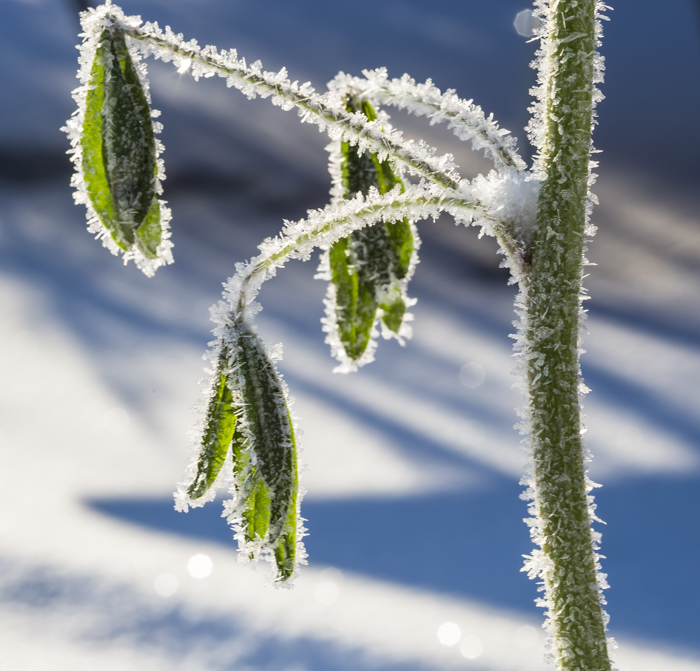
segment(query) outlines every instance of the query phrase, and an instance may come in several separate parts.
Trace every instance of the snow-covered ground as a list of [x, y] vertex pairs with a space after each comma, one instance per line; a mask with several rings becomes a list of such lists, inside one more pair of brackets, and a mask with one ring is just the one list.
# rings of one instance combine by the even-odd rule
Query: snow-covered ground
[[[416, 297], [414, 337], [406, 347], [380, 342], [377, 361], [353, 376], [335, 376], [320, 326], [324, 285], [312, 279], [316, 264], [293, 262], [263, 289], [262, 336], [286, 346], [282, 367], [301, 419], [309, 562], [293, 590], [276, 590], [237, 559], [217, 502], [183, 516], [173, 511], [171, 493], [189, 458], [188, 432], [209, 334], [208, 311], [236, 262], [250, 256], [261, 239], [328, 198], [323, 136], [262, 100], [250, 103], [218, 82], [194, 83], [159, 64], [151, 64], [154, 103], [163, 112], [167, 197], [172, 208], [176, 263], [149, 280], [132, 267], [123, 267], [84, 232], [83, 211], [72, 204], [60, 126], [72, 110], [76, 22], [69, 2], [4, 0], [0, 28], [0, 306], [0, 485], [5, 503], [0, 514], [0, 670], [140, 669], [320, 671], [352, 669], [542, 669], [543, 645], [535, 588], [518, 569], [530, 546], [518, 482], [524, 468], [513, 408], [521, 402], [511, 386], [512, 288], [498, 265], [493, 243], [446, 221], [421, 223], [424, 245], [412, 292]], [[608, 32], [609, 77], [601, 113], [598, 234], [590, 246], [590, 314], [584, 362], [592, 475], [605, 486], [597, 493], [610, 591], [611, 634], [618, 638], [620, 670], [700, 671], [698, 638], [700, 483], [700, 240], [692, 158], [698, 152], [698, 129], [689, 125], [700, 93], [679, 85], [678, 60], [688, 81], [700, 71], [700, 44], [691, 2], [667, 3], [666, 15], [652, 11], [656, 3], [627, 0], [617, 5]], [[531, 48], [511, 27], [521, 3], [405, 2], [331, 4], [319, 2], [124, 2], [124, 7], [200, 40], [238, 48], [246, 56], [320, 85], [338, 71], [383, 65], [473, 97], [515, 131], [524, 125]], [[454, 150], [450, 135], [396, 115], [412, 135], [425, 132], [442, 150]], [[470, 174], [489, 166], [460, 147], [456, 161]], [[207, 554], [212, 572], [200, 579], [191, 558]], [[378, 27], [358, 28], [372, 14]]]

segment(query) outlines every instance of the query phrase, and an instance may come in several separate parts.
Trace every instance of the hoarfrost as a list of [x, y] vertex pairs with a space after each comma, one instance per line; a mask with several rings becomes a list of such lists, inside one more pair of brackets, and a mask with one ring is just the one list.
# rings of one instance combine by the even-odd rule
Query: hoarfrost
[[[515, 306], [519, 317], [515, 347], [517, 370], [516, 386], [522, 389], [528, 404], [519, 410], [521, 432], [526, 433], [532, 419], [525, 377], [529, 363], [543, 379], [554, 375], [526, 343], [526, 290], [529, 247], [535, 224], [541, 182], [544, 177], [548, 85], [554, 66], [551, 56], [558, 44], [547, 31], [553, 2], [536, 0], [533, 16], [538, 26], [535, 36], [541, 43], [533, 66], [539, 71], [528, 134], [538, 153], [530, 172], [516, 151], [515, 140], [473, 102], [460, 99], [453, 90], [442, 92], [429, 80], [420, 85], [407, 75], [390, 80], [385, 69], [363, 71], [364, 79], [339, 73], [326, 93], [317, 93], [309, 83], [291, 82], [284, 68], [276, 73], [266, 72], [259, 61], [248, 66], [235, 50], [221, 51], [212, 46], [200, 47], [195, 40], [187, 41], [167, 27], [162, 31], [156, 23], [141, 23], [140, 17], [128, 17], [111, 3], [83, 14], [84, 40], [79, 61], [81, 86], [73, 94], [80, 108], [66, 125], [78, 174], [74, 179], [76, 201], [87, 205], [90, 227], [115, 254], [117, 250], [91, 208], [81, 173], [80, 134], [91, 65], [100, 33], [105, 25], [117, 25], [130, 39], [129, 48], [148, 97], [146, 73], [136, 51], [170, 62], [181, 72], [189, 70], [194, 78], [218, 76], [250, 98], [260, 95], [285, 110], [296, 108], [302, 122], [314, 123], [331, 138], [330, 167], [332, 178], [332, 204], [295, 223], [286, 222], [279, 236], [261, 242], [259, 256], [236, 266], [236, 274], [226, 282], [223, 299], [212, 308], [215, 340], [208, 357], [212, 377], [223, 347], [234, 347], [242, 324], [249, 325], [261, 308], [255, 299], [262, 284], [291, 258], [308, 259], [314, 247], [326, 248], [354, 231], [378, 221], [419, 220], [449, 211], [459, 223], [480, 225], [484, 234], [496, 235], [514, 279], [522, 284]], [[496, 170], [469, 183], [461, 178], [450, 155], [438, 156], [426, 143], [408, 140], [389, 126], [386, 114], [370, 121], [360, 112], [347, 112], [343, 99], [348, 90], [379, 104], [393, 105], [429, 119], [431, 124], [444, 122], [461, 140], [470, 140], [475, 149], [483, 150], [493, 160]], [[418, 183], [380, 195], [377, 190], [345, 200], [340, 171], [340, 141], [376, 154], [380, 162], [388, 159], [399, 173], [406, 171], [420, 179]], [[533, 470], [522, 481], [531, 518], [527, 520], [534, 543], [539, 546], [526, 560], [524, 569], [531, 578], [540, 579], [539, 590], [554, 579], [555, 566], [543, 550], [544, 538]], [[232, 500], [225, 505], [224, 515], [234, 525], [243, 556], [271, 557], [270, 546], [250, 544], [244, 533], [239, 483], [231, 482]], [[343, 357], [333, 321], [335, 298], [332, 285], [325, 302], [328, 308], [325, 325], [332, 348], [346, 370], [372, 359], [375, 343], [369, 345], [362, 360], [354, 363]], [[157, 262], [150, 262], [129, 251], [124, 259], [133, 258], [147, 274], [171, 260], [167, 228], [170, 212], [161, 200], [163, 236]], [[601, 604], [607, 583], [599, 562], [600, 534], [589, 527]], [[593, 125], [596, 105], [603, 97], [595, 85], [603, 80], [604, 59], [596, 52], [593, 58]], [[182, 486], [176, 494], [176, 508], [186, 510], [214, 497], [215, 487], [203, 498], [191, 501]], [[590, 193], [596, 162], [590, 161], [585, 236], [594, 234], [589, 215], [596, 198]], [[297, 562], [304, 562], [305, 553], [300, 542], [303, 528], [298, 506], [301, 494], [297, 497]], [[589, 520], [598, 520], [591, 491], [595, 484], [586, 478]], [[596, 47], [600, 40], [604, 3], [596, 2]], [[550, 629], [553, 605], [546, 596], [537, 602], [548, 610], [547, 621]], [[328, 260], [323, 257], [318, 276], [329, 279]], [[193, 432], [199, 442], [204, 428], [204, 417]], [[270, 361], [281, 358], [281, 351], [266, 349]], [[158, 159], [158, 194], [165, 173]], [[242, 417], [242, 428], [251, 444], [255, 441]], [[292, 403], [280, 374], [284, 403]], [[256, 464], [257, 455], [250, 447], [250, 464]], [[530, 437], [524, 438], [527, 451], [532, 452]], [[582, 382], [578, 386], [579, 399], [586, 389]], [[232, 473], [230, 458], [223, 470]], [[160, 123], [154, 122], [154, 132], [160, 132]], [[580, 36], [573, 35], [568, 38], [573, 44]]]
[[[529, 502], [528, 511], [532, 517], [526, 520], [534, 543], [537, 547], [526, 559], [523, 569], [531, 579], [539, 579], [539, 590], [555, 586], [559, 578], [554, 564], [545, 554], [544, 520], [540, 508], [546, 482], [536, 482], [532, 437], [528, 434], [533, 420], [527, 380], [529, 367], [530, 385], [553, 374], [547, 367], [542, 356], [533, 352], [534, 343], [528, 342], [527, 333], [532, 327], [527, 323], [527, 276], [516, 300], [516, 309], [519, 319], [514, 324], [518, 330], [515, 336], [516, 378], [515, 386], [521, 390], [527, 404], [517, 411], [523, 421], [517, 426], [526, 436], [523, 443], [531, 465], [522, 483], [526, 488], [521, 497]], [[547, 121], [559, 122], [547, 108], [548, 102], [557, 98], [552, 88], [557, 64], [553, 54], [566, 43], [571, 58], [576, 56], [577, 42], [583, 34], [573, 34], [562, 40], [558, 40], [551, 19], [555, 4], [549, 0], [536, 0], [534, 16], [537, 27], [534, 39], [539, 39], [540, 45], [532, 67], [538, 70], [538, 82], [531, 92], [536, 100], [530, 110], [532, 117], [527, 129], [531, 141], [537, 150], [532, 171], [538, 182], [544, 180], [548, 161], [556, 166], [564, 179], [567, 169], [559, 155], [552, 156], [547, 141]], [[599, 548], [601, 534], [591, 528], [591, 522], [600, 521], [591, 491], [596, 485], [586, 475], [585, 480], [588, 510], [588, 523], [578, 539], [579, 546], [589, 545], [593, 548], [598, 598], [601, 605], [605, 604], [602, 590], [607, 588], [606, 576], [601, 572]], [[553, 630], [557, 607], [548, 595], [537, 602], [546, 609], [546, 627], [550, 635], [549, 647], [551, 660], [554, 654], [565, 657], [572, 653], [571, 642]], [[590, 222], [590, 215], [597, 198], [589, 191], [597, 178], [593, 170], [598, 163], [589, 161], [588, 182], [581, 186], [587, 190], [583, 235], [590, 238], [596, 230]], [[604, 61], [597, 52], [592, 55], [593, 78], [591, 127], [596, 124], [595, 105], [604, 98], [595, 85], [603, 81]], [[602, 33], [601, 24], [607, 6], [598, 0], [595, 6], [595, 47], [599, 46]], [[588, 391], [580, 378], [580, 369], [577, 362], [576, 369], [578, 380], [576, 390], [580, 407], [582, 397]], [[582, 289], [576, 309], [581, 332], [585, 315], [580, 302], [586, 298]], [[539, 341], [551, 335], [538, 328], [532, 338]], [[582, 351], [580, 331], [576, 348], [577, 360]], [[584, 445], [583, 453], [584, 464], [590, 461], [590, 454]], [[558, 240], [558, 234], [550, 228], [548, 232], [552, 240]], [[608, 638], [608, 652], [614, 650], [614, 641]], [[573, 4], [572, 11], [582, 11], [582, 5]], [[583, 59], [592, 57], [588, 51], [579, 55]], [[603, 611], [603, 624], [607, 625], [608, 615]], [[539, 466], [545, 473], [548, 464]], [[582, 424], [581, 433], [586, 430]]]
[[443, 93], [429, 80], [419, 85], [407, 73], [400, 78], [390, 79], [385, 68], [373, 70], [363, 70], [364, 79], [340, 73], [329, 85], [330, 90], [351, 90], [361, 97], [382, 104], [394, 105], [415, 115], [428, 117], [431, 124], [447, 122], [448, 126], [460, 140], [471, 140], [474, 149], [483, 150], [494, 162], [497, 169], [513, 169], [518, 172], [525, 170], [525, 163], [517, 153], [515, 140], [507, 130], [500, 128], [492, 115], [486, 116], [481, 108], [470, 101], [459, 99], [454, 90], [448, 90]]
[[[78, 107], [62, 129], [67, 134], [71, 144], [70, 154], [76, 170], [70, 182], [75, 190], [73, 196], [76, 203], [86, 205], [88, 230], [95, 235], [113, 255], [123, 253], [101, 221], [89, 197], [83, 171], [83, 154], [81, 144], [86, 111], [87, 94], [90, 84], [92, 66], [103, 30], [116, 24], [126, 31], [138, 28], [141, 22], [138, 16], [125, 16], [120, 8], [108, 2], [95, 9], [91, 8], [81, 14], [81, 21], [83, 41], [79, 48], [79, 69], [77, 75], [81, 85], [71, 93]], [[171, 212], [164, 200], [159, 200], [161, 235], [155, 259], [148, 258], [134, 245], [123, 254], [124, 264], [131, 260], [148, 276], [152, 276], [159, 267], [173, 262], [169, 223], [171, 219]], [[129, 52], [150, 108], [151, 100], [145, 65], [141, 60], [141, 54], [127, 42]], [[155, 140], [157, 169], [155, 188], [157, 194], [162, 194], [162, 182], [165, 178], [164, 163], [159, 157], [164, 148], [162, 142]], [[152, 122], [154, 134], [160, 133], [163, 125], [158, 122]], [[159, 116], [160, 112], [150, 109], [152, 120]]]

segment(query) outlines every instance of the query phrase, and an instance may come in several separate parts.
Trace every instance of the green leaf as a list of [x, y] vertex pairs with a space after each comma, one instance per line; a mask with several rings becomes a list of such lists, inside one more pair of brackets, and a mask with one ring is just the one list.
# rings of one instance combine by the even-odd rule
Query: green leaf
[[236, 416], [227, 376], [222, 372], [220, 367], [217, 377], [217, 383], [208, 407], [204, 433], [195, 478], [187, 490], [187, 494], [193, 499], [201, 498], [213, 484], [221, 469], [226, 458], [236, 428]]
[[235, 336], [230, 345], [229, 368], [235, 371], [236, 391], [240, 398], [236, 412], [244, 421], [245, 429], [234, 433], [232, 444], [236, 487], [243, 500], [242, 511], [242, 525], [246, 541], [273, 551], [278, 568], [278, 581], [287, 580], [293, 574], [296, 551], [298, 482], [296, 440], [283, 384], [259, 337], [248, 326], [237, 326]]
[[155, 139], [147, 99], [127, 48], [123, 33], [111, 26], [103, 31], [93, 61], [81, 139], [83, 176], [92, 206], [103, 224], [119, 247], [128, 252], [135, 245], [148, 258], [156, 258], [156, 251], [161, 239], [160, 210], [156, 192], [157, 165]]
[[[383, 322], [388, 329], [398, 335], [405, 311], [402, 280], [407, 276], [414, 251], [414, 243], [412, 230], [407, 218], [395, 223], [380, 222], [355, 232], [331, 246], [329, 256], [331, 281], [335, 288], [335, 319], [338, 336], [349, 359], [355, 362], [361, 358], [369, 344], [378, 309], [381, 308]], [[393, 171], [388, 161], [379, 162], [376, 155], [369, 152], [359, 153], [357, 148], [344, 141], [341, 145], [341, 170], [346, 199], [361, 193], [366, 196], [372, 186], [383, 195], [399, 184], [403, 192], [403, 184]], [[368, 101], [356, 103], [349, 101], [346, 108], [351, 112], [362, 111], [371, 121], [378, 116]]]
[[404, 299], [402, 297], [398, 297], [393, 303], [382, 303], [381, 307], [383, 311], [382, 319], [387, 328], [394, 333], [398, 333], [402, 323], [406, 307]]
[[283, 530], [293, 491], [298, 487], [296, 468], [296, 442], [283, 387], [273, 364], [268, 357], [263, 344], [255, 333], [244, 327], [237, 338], [236, 351], [239, 378], [242, 383], [242, 404], [258, 468], [263, 479], [272, 492], [269, 535], [271, 542], [275, 540]]
[[356, 265], [352, 265], [351, 238], [343, 238], [333, 245], [329, 251], [330, 259], [331, 278], [336, 290], [336, 320], [339, 336], [348, 357], [353, 360], [360, 359], [369, 342], [372, 327], [375, 320], [377, 305], [372, 287], [361, 281], [356, 271]]
[[246, 482], [246, 489], [245, 506], [243, 512], [243, 517], [246, 540], [251, 541], [259, 541], [264, 540], [269, 528], [271, 513], [271, 496], [270, 489], [265, 482], [257, 468], [253, 468]]

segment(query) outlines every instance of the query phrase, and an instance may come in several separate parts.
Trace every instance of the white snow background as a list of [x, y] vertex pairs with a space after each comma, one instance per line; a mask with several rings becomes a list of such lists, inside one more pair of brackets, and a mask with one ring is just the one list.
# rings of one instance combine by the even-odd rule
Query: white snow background
[[[542, 669], [543, 641], [535, 588], [518, 569], [530, 547], [518, 482], [523, 466], [513, 409], [520, 401], [511, 387], [512, 289], [492, 243], [445, 220], [418, 224], [425, 243], [410, 295], [416, 295], [414, 337], [405, 348], [381, 341], [376, 362], [351, 376], [336, 376], [321, 330], [323, 283], [313, 280], [315, 263], [293, 262], [261, 291], [260, 333], [285, 345], [284, 371], [301, 419], [309, 561], [293, 590], [276, 590], [240, 563], [217, 502], [182, 516], [172, 510], [171, 491], [183, 472], [189, 450], [187, 436], [209, 330], [208, 311], [237, 262], [252, 256], [259, 241], [328, 199], [325, 136], [263, 100], [250, 102], [218, 81], [195, 82], [160, 63], [148, 62], [155, 106], [161, 109], [176, 262], [151, 280], [114, 258], [84, 231], [84, 209], [72, 205], [66, 137], [58, 130], [73, 110], [78, 28], [75, 4], [64, 0], [3, 0], [0, 4], [0, 372], [0, 670], [154, 669], [321, 671], [380, 669]], [[605, 29], [606, 81], [595, 145], [603, 150], [594, 220], [600, 231], [590, 246], [589, 317], [583, 366], [590, 393], [585, 405], [601, 517], [612, 634], [621, 642], [617, 666], [623, 671], [700, 671], [698, 564], [700, 560], [700, 240], [699, 205], [700, 13], [692, 1], [619, 0]], [[340, 69], [353, 74], [380, 65], [473, 98], [523, 141], [534, 47], [513, 29], [513, 19], [526, 3], [465, 0], [339, 3], [271, 0], [132, 0], [121, 6], [206, 43], [238, 48], [240, 54], [321, 88]], [[466, 175], [490, 167], [445, 131], [392, 112], [394, 124], [455, 154]]]

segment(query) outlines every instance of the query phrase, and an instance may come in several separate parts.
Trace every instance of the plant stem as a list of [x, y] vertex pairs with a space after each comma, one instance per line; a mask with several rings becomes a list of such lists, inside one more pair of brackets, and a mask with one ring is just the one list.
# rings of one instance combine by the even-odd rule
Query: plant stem
[[544, 178], [539, 198], [537, 224], [531, 247], [531, 266], [525, 286], [526, 333], [525, 350], [534, 469], [534, 507], [538, 518], [537, 539], [542, 548], [540, 571], [544, 584], [557, 666], [564, 671], [610, 671], [604, 618], [597, 576], [597, 559], [592, 532], [580, 411], [580, 368], [579, 364], [580, 300], [591, 148], [591, 125], [593, 108], [596, 0], [551, 0], [543, 50], [544, 94], [544, 142], [539, 159]]
[[282, 266], [288, 258], [305, 253], [321, 245], [330, 245], [354, 231], [372, 224], [379, 220], [396, 221], [406, 216], [435, 217], [445, 210], [456, 216], [476, 215], [480, 221], [488, 221], [501, 245], [508, 254], [514, 268], [521, 270], [522, 256], [520, 246], [508, 233], [507, 226], [496, 218], [492, 218], [477, 199], [471, 200], [449, 196], [417, 196], [411, 193], [394, 195], [390, 193], [358, 207], [353, 201], [348, 201], [346, 206], [329, 215], [323, 216], [325, 211], [318, 211], [313, 224], [308, 228], [304, 220], [288, 226], [288, 231], [278, 238], [275, 250], [262, 254], [251, 261], [241, 278], [241, 284], [234, 308], [229, 318], [230, 323], [243, 321], [244, 311], [253, 298], [247, 294], [251, 283], [256, 285], [253, 293], [257, 294], [260, 285], [254, 281], [261, 275], [263, 281], [272, 275], [267, 275], [269, 268]]
[[414, 80], [407, 75], [393, 80], [388, 79], [385, 68], [371, 71], [364, 71], [365, 78], [353, 77], [342, 74], [337, 77], [349, 89], [354, 90], [359, 96], [368, 98], [380, 105], [394, 105], [418, 116], [427, 116], [430, 120], [431, 124], [445, 122], [461, 140], [472, 140], [474, 148], [483, 149], [494, 161], [496, 169], [512, 169], [522, 173], [526, 168], [525, 163], [519, 155], [515, 146], [515, 141], [510, 134], [499, 128], [492, 115], [486, 117], [481, 108], [469, 100], [459, 99], [453, 91], [442, 92], [433, 85], [431, 81], [417, 85]]
[[349, 114], [342, 105], [335, 108], [314, 92], [289, 83], [286, 78], [246, 66], [245, 62], [194, 46], [183, 43], [176, 37], [145, 32], [139, 28], [120, 25], [120, 29], [134, 40], [155, 47], [154, 55], [159, 56], [158, 51], [179, 56], [208, 69], [227, 79], [231, 84], [244, 90], [255, 90], [256, 94], [271, 95], [297, 108], [304, 114], [304, 120], [312, 118], [323, 127], [336, 127], [342, 130], [353, 144], [360, 136], [367, 142], [372, 152], [387, 155], [403, 164], [420, 176], [453, 191], [459, 191], [460, 179], [456, 172], [440, 169], [438, 161], [424, 152], [417, 152], [411, 147], [384, 133], [376, 132], [362, 115]]

